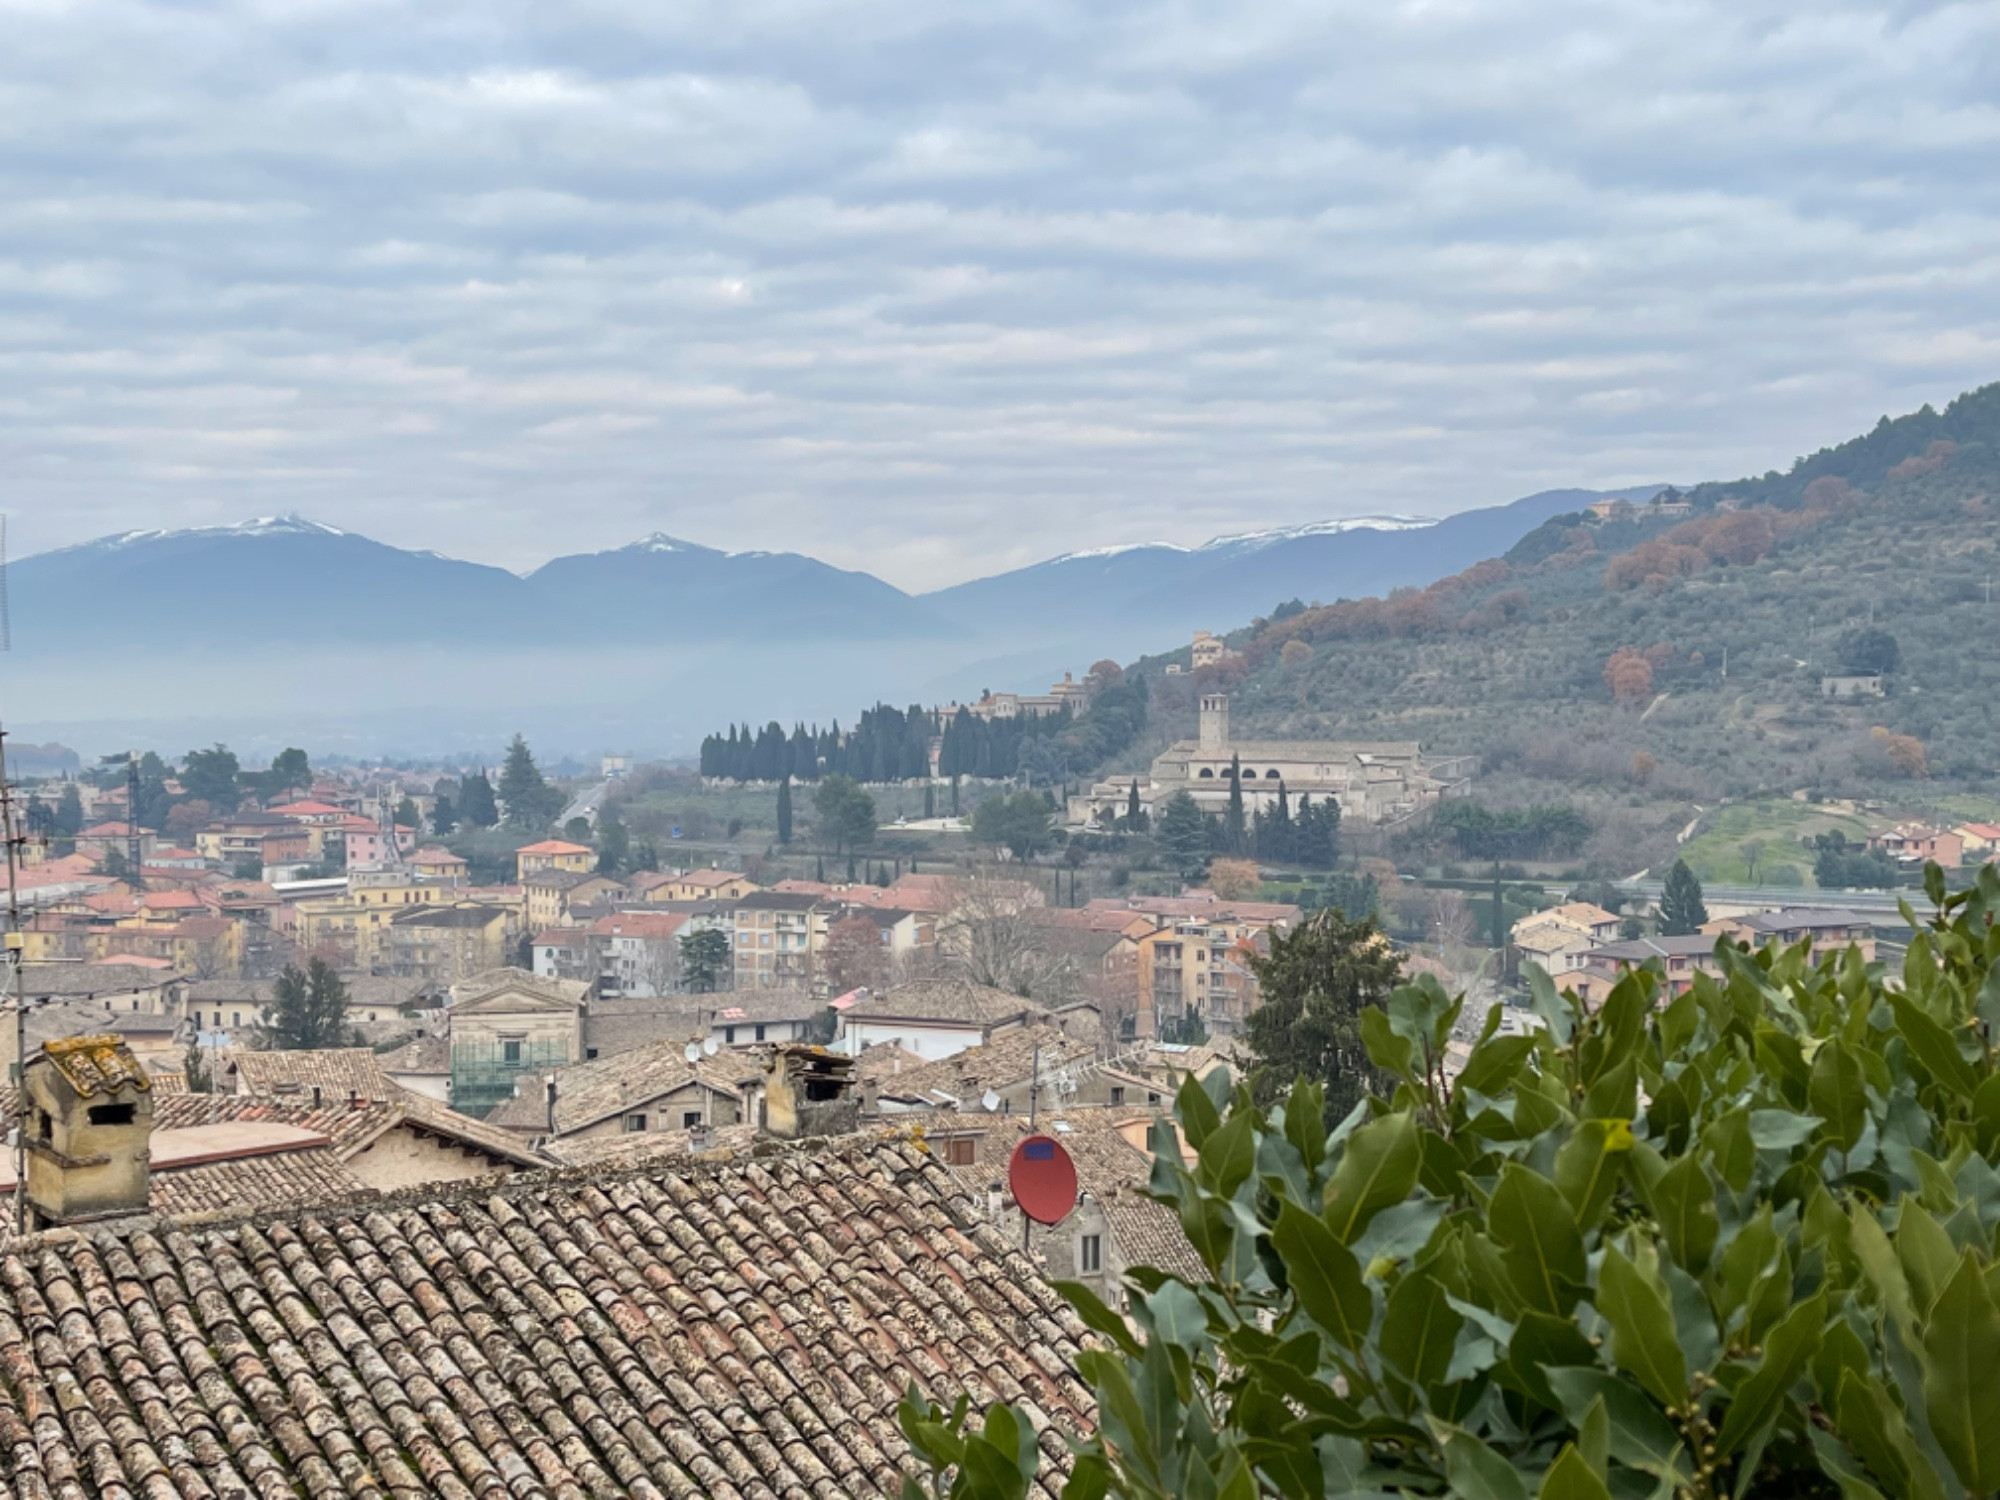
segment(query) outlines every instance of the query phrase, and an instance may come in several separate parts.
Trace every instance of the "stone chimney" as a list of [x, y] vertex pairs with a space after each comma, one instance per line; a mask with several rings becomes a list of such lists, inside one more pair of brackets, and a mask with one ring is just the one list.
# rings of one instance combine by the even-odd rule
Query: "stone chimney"
[[771, 1135], [786, 1139], [847, 1133], [856, 1128], [860, 1106], [854, 1091], [854, 1058], [816, 1046], [793, 1045], [774, 1047], [765, 1065], [764, 1129]]
[[51, 1041], [29, 1061], [22, 1078], [28, 1104], [25, 1190], [31, 1226], [39, 1228], [142, 1213], [148, 1210], [150, 1147], [154, 1102], [149, 1077], [124, 1042], [114, 1035], [95, 1035]]
[[1219, 755], [1226, 753], [1229, 745], [1229, 699], [1225, 694], [1209, 694], [1199, 699], [1199, 743], [1202, 754]]

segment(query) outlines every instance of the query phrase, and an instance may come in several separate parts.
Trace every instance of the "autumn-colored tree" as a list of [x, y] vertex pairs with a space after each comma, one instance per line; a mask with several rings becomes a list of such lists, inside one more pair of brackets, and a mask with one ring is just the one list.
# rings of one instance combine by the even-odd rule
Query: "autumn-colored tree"
[[1658, 765], [1657, 759], [1649, 752], [1642, 750], [1635, 753], [1631, 763], [1631, 776], [1633, 781], [1640, 786], [1648, 784], [1655, 773]]
[[1924, 779], [1928, 775], [1926, 749], [1922, 742], [1914, 736], [1894, 732], [1882, 726], [1876, 726], [1871, 731], [1892, 764], [1901, 774], [1912, 779]]
[[1888, 471], [1887, 478], [1893, 481], [1910, 479], [1936, 470], [1949, 461], [1957, 452], [1957, 445], [1949, 440], [1937, 440], [1932, 442], [1922, 457], [1914, 456], [1903, 460]]
[[1296, 666], [1311, 660], [1314, 654], [1311, 646], [1304, 641], [1294, 638], [1285, 642], [1279, 653], [1280, 661], [1286, 666]]
[[210, 823], [215, 818], [215, 810], [210, 802], [200, 799], [191, 799], [173, 806], [168, 812], [165, 823], [165, 830], [175, 838], [185, 840]]
[[1675, 653], [1672, 644], [1662, 642], [1647, 648], [1643, 655], [1650, 668], [1656, 673], [1665, 670], [1672, 662]]
[[1087, 680], [1091, 681], [1099, 690], [1115, 686], [1122, 682], [1124, 675], [1124, 670], [1117, 662], [1109, 659], [1103, 659], [1092, 664], [1087, 674]]
[[1653, 669], [1642, 654], [1628, 647], [1619, 649], [1609, 657], [1603, 670], [1603, 678], [1615, 701], [1627, 704], [1641, 702], [1651, 696]]
[[879, 987], [886, 976], [888, 956], [876, 924], [865, 916], [856, 915], [835, 923], [829, 928], [822, 950], [822, 959], [834, 990], [845, 993], [861, 986]]
[[1811, 512], [1842, 512], [1860, 497], [1845, 479], [1830, 475], [1817, 478], [1807, 485], [1802, 497], [1803, 508]]
[[1256, 863], [1247, 859], [1222, 858], [1212, 861], [1209, 871], [1209, 886], [1220, 897], [1233, 902], [1253, 898], [1261, 884]]

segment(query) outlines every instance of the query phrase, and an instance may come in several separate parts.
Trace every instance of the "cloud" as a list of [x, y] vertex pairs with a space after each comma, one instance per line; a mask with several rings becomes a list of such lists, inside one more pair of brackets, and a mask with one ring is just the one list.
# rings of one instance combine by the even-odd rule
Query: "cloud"
[[0, 3], [0, 447], [21, 551], [120, 530], [297, 510], [392, 541], [519, 567], [663, 530], [724, 547], [804, 550], [920, 590], [1065, 550], [1378, 512], [1442, 513], [1547, 487], [1756, 472], [2000, 374], [2000, 105], [1990, 91], [2000, 25], [1990, 4], [1408, 0], [1398, 4], [1150, 0], [1115, 8], [1014, 0], [958, 10], [830, 0], [595, 1], [516, 12], [452, 1]]

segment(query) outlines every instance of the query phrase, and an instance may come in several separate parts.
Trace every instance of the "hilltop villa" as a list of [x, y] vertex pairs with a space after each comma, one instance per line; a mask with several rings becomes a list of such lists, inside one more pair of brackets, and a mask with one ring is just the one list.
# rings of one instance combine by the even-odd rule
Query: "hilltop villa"
[[[1237, 740], [1230, 737], [1228, 696], [1213, 693], [1199, 700], [1199, 739], [1171, 744], [1138, 780], [1140, 802], [1150, 815], [1181, 790], [1187, 790], [1206, 813], [1220, 814], [1228, 805], [1233, 767], [1240, 763], [1246, 813], [1274, 804], [1282, 785], [1294, 808], [1303, 794], [1321, 802], [1330, 795], [1339, 801], [1343, 818], [1373, 823], [1395, 823], [1434, 802], [1470, 777], [1470, 758], [1426, 761], [1417, 741], [1361, 742], [1286, 740]], [[1132, 782], [1130, 777], [1099, 782], [1086, 795], [1071, 798], [1070, 821], [1080, 824], [1108, 809], [1116, 816], [1125, 812]]]

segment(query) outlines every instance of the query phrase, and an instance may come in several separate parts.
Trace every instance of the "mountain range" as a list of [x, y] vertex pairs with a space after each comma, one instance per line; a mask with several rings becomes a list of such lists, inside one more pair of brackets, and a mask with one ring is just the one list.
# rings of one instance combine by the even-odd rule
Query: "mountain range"
[[1162, 544], [1088, 550], [927, 594], [912, 595], [874, 577], [793, 552], [727, 552], [659, 534], [613, 550], [558, 557], [526, 575], [428, 552], [404, 550], [301, 517], [264, 518], [233, 526], [125, 533], [21, 559], [9, 578], [18, 649], [30, 657], [72, 657], [142, 640], [171, 640], [177, 649], [291, 646], [477, 645], [519, 638], [525, 628], [540, 647], [588, 648], [612, 636], [626, 644], [766, 645], [808, 638], [818, 641], [954, 643], [969, 661], [999, 645], [1078, 665], [1205, 627], [1224, 629], [1294, 596], [1313, 601], [1425, 583], [1504, 550], [1548, 518], [1599, 497], [1596, 491], [1557, 490], [1439, 520], [1369, 517], [1217, 539], [1195, 549]]

